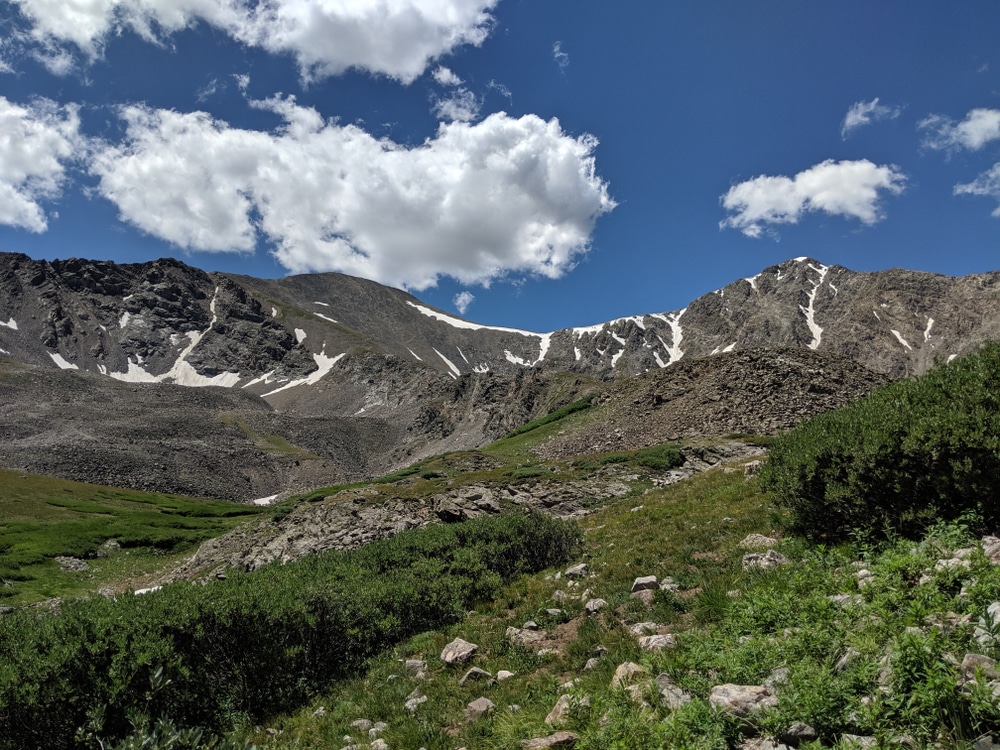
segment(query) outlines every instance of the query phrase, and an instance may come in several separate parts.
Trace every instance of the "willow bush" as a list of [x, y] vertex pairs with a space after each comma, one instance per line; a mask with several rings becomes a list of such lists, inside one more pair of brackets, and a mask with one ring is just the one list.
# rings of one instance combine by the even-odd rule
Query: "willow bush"
[[[370, 657], [406, 637], [458, 621], [475, 602], [495, 597], [504, 583], [521, 574], [535, 572], [565, 561], [581, 539], [578, 527], [545, 516], [517, 514], [410, 531], [351, 552], [328, 552], [285, 565], [271, 564], [252, 573], [235, 573], [203, 586], [177, 582], [149, 595], [63, 602], [59, 612], [18, 611], [0, 619], [0, 749], [73, 747], [74, 735], [100, 713], [103, 736], [114, 741], [129, 734], [137, 711], [151, 717], [169, 717], [180, 726], [218, 731], [296, 708], [335, 680], [355, 673]], [[164, 687], [150, 696], [150, 678], [158, 673]]]
[[762, 474], [763, 483], [790, 512], [795, 530], [813, 538], [837, 539], [858, 531], [878, 536], [897, 534], [915, 537], [935, 522], [963, 518], [988, 531], [1000, 528], [1000, 386], [1000, 345], [991, 342], [970, 356], [937, 366], [918, 379], [897, 382], [877, 390], [864, 399], [803, 424], [775, 441]]

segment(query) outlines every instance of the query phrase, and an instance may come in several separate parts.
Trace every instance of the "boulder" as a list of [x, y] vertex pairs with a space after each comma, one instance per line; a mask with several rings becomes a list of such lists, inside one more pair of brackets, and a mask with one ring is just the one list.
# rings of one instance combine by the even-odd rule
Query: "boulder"
[[648, 675], [648, 671], [643, 667], [633, 662], [626, 662], [617, 667], [612, 679], [611, 684], [611, 688], [619, 688], [633, 683], [641, 677]]
[[478, 645], [468, 642], [460, 638], [457, 638], [450, 643], [446, 645], [441, 654], [441, 660], [449, 665], [458, 664], [463, 664], [469, 660], [478, 649]]
[[649, 576], [637, 577], [635, 579], [631, 589], [631, 593], [635, 593], [640, 591], [647, 590], [655, 591], [658, 587], [658, 579], [654, 574]]
[[589, 566], [585, 563], [580, 563], [570, 567], [563, 573], [569, 578], [581, 578], [586, 577], [589, 573]]
[[495, 706], [492, 701], [484, 697], [481, 697], [468, 704], [466, 708], [465, 717], [468, 722], [476, 721], [484, 715], [492, 712]]
[[428, 701], [428, 698], [417, 688], [408, 695], [405, 701], [404, 706], [408, 711], [413, 712], [417, 709], [418, 706]]
[[819, 738], [817, 731], [811, 726], [803, 722], [799, 721], [793, 723], [785, 730], [778, 735], [778, 739], [782, 742], [792, 747], [798, 747], [801, 743], [814, 741]]
[[630, 598], [642, 601], [647, 607], [651, 606], [655, 598], [655, 590], [643, 589], [630, 594]]
[[657, 634], [653, 635], [643, 636], [638, 639], [639, 646], [643, 651], [656, 652], [669, 648], [673, 648], [676, 644], [675, 636], [671, 634]]
[[534, 630], [523, 629], [511, 626], [506, 629], [505, 634], [506, 638], [513, 644], [522, 645], [529, 645], [539, 642], [545, 638], [544, 633]]
[[655, 684], [659, 690], [661, 705], [672, 710], [676, 709], [688, 703], [692, 700], [691, 696], [682, 690], [679, 686], [675, 685], [666, 673], [662, 673], [655, 678]]
[[777, 706], [777, 697], [765, 687], [730, 684], [725, 684], [712, 687], [709, 699], [711, 704], [735, 716], [743, 718], [764, 709]]
[[494, 678], [489, 672], [478, 667], [473, 667], [467, 671], [460, 680], [459, 684], [463, 686], [468, 682], [473, 681], [490, 681]]
[[743, 556], [742, 563], [742, 568], [744, 571], [754, 569], [770, 570], [789, 563], [789, 559], [775, 550], [771, 549], [764, 553], [749, 553]]
[[588, 615], [593, 615], [597, 613], [607, 606], [607, 601], [599, 598], [595, 598], [587, 601], [584, 607], [585, 613]]

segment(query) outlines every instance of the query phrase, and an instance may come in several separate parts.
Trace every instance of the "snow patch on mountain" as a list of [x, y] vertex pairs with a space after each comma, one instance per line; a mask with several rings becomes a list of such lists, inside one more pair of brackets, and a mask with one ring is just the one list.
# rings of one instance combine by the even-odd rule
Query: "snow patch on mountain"
[[935, 321], [932, 317], [928, 317], [927, 325], [924, 331], [924, 340], [925, 342], [929, 341], [932, 327]]
[[[821, 264], [817, 267], [809, 263], [808, 268], [818, 273], [820, 278], [813, 284], [813, 289], [807, 294], [808, 305], [804, 307], [799, 305], [800, 311], [805, 315], [807, 325], [813, 337], [811, 342], [807, 345], [811, 349], [817, 349], [821, 342], [823, 332], [823, 328], [818, 325], [815, 320], [815, 302], [818, 291], [822, 285], [830, 267]], [[801, 262], [806, 258], [796, 258], [795, 260]]]
[[79, 369], [77, 365], [69, 362], [62, 357], [61, 354], [49, 352], [48, 354], [53, 361], [60, 369], [67, 370], [77, 370]]
[[506, 360], [514, 364], [525, 367], [530, 367], [531, 363], [515, 355], [509, 350], [504, 350]]
[[551, 343], [552, 333], [540, 334], [540, 350], [538, 359], [534, 364], [536, 365], [543, 361], [550, 347]]
[[319, 301], [314, 301], [314, 304], [326, 307], [330, 307], [331, 306], [327, 303]]
[[7, 323], [0, 321], [0, 327], [5, 327], [14, 330], [18, 330], [18, 324], [12, 316]]
[[242, 386], [244, 389], [263, 382], [265, 385], [269, 385], [272, 381], [272, 377], [274, 373], [274, 369], [262, 375], [253, 379]]
[[306, 332], [303, 329], [297, 328], [294, 331], [297, 342], [300, 344], [305, 340], [307, 336]]
[[[231, 387], [240, 381], [239, 373], [223, 372], [211, 377], [200, 375], [186, 359], [202, 339], [217, 322], [216, 301], [219, 289], [217, 287], [210, 305], [212, 319], [207, 329], [201, 332], [187, 332], [188, 344], [178, 355], [170, 371], [159, 375], [154, 375], [141, 367], [142, 358], [137, 356], [135, 362], [129, 360], [127, 372], [108, 372], [109, 376], [121, 381], [137, 383], [150, 382], [172, 382], [176, 384], [192, 387], [218, 386]], [[122, 328], [129, 322], [127, 311], [122, 317]], [[183, 338], [170, 337], [177, 344]]]
[[421, 357], [414, 352], [413, 350], [408, 347], [407, 348], [411, 355], [419, 361], [423, 361]]
[[443, 360], [448, 367], [451, 372], [452, 377], [456, 379], [461, 375], [461, 371], [448, 358], [435, 348], [433, 348], [434, 352]]
[[894, 329], [890, 329], [892, 333], [902, 346], [903, 346], [908, 350], [912, 351], [913, 347], [909, 344], [899, 331]]
[[427, 307], [408, 301], [407, 304], [413, 307], [426, 316], [439, 320], [455, 328], [470, 330], [490, 330], [516, 334], [526, 336], [541, 336], [545, 335], [524, 330], [511, 328], [483, 325], [474, 323], [439, 312]]
[[313, 314], [318, 317], [327, 321], [335, 324], [339, 324], [338, 321], [332, 318], [321, 313], [314, 312]]
[[325, 346], [323, 351], [312, 355], [318, 369], [306, 377], [294, 380], [274, 390], [261, 395], [267, 397], [300, 385], [312, 385], [316, 383], [332, 370], [333, 366], [347, 354], [345, 353], [338, 354], [334, 357], [330, 357], [325, 354]]
[[684, 354], [681, 348], [683, 337], [683, 330], [680, 322], [681, 318], [688, 309], [684, 308], [679, 311], [668, 314], [657, 314], [651, 316], [662, 320], [667, 323], [671, 330], [672, 338], [672, 345], [668, 347], [661, 337], [657, 336], [669, 356], [668, 365], [672, 364], [682, 358]]

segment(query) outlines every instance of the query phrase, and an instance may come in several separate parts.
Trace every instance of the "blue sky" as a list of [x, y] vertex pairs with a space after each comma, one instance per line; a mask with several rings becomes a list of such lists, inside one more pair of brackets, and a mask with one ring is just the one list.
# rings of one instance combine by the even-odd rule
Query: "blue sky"
[[788, 258], [805, 255], [858, 270], [906, 267], [955, 275], [996, 270], [1000, 220], [1000, 6], [994, 2], [694, 2], [566, 0], [269, 0], [0, 0], [0, 249], [43, 258], [88, 257], [134, 263], [170, 255], [202, 268], [273, 277], [293, 272], [339, 270], [403, 287], [435, 306], [482, 323], [546, 331], [640, 313], [676, 310], [699, 295]]

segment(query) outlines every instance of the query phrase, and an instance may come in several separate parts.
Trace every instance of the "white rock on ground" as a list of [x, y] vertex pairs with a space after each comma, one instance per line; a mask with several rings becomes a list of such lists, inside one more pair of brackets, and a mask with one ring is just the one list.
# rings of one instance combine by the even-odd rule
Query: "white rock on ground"
[[466, 641], [460, 638], [457, 638], [450, 643], [446, 645], [441, 654], [441, 660], [447, 664], [462, 664], [468, 661], [478, 649], [478, 645]]
[[711, 704], [737, 717], [746, 717], [763, 709], [777, 706], [778, 701], [776, 696], [763, 686], [754, 686], [730, 684], [725, 684], [712, 687], [709, 699]]
[[637, 577], [635, 579], [630, 592], [633, 593], [644, 590], [651, 590], [655, 591], [658, 587], [658, 579], [655, 575]]
[[467, 721], [472, 722], [480, 718], [484, 715], [493, 711], [495, 705], [487, 698], [481, 697], [467, 704], [465, 716]]
[[641, 649], [648, 652], [657, 652], [665, 649], [672, 648], [676, 645], [676, 640], [674, 635], [670, 634], [654, 634], [656, 635], [642, 636], [637, 640]]
[[749, 553], [745, 555], [742, 560], [742, 568], [744, 571], [756, 568], [766, 570], [774, 569], [790, 562], [788, 558], [775, 550], [771, 549], [764, 553]]
[[648, 675], [648, 671], [640, 665], [633, 662], [627, 662], [617, 666], [611, 682], [611, 688], [623, 687], [634, 682], [640, 678]]
[[521, 746], [522, 750], [546, 750], [549, 748], [574, 748], [578, 740], [578, 736], [572, 732], [566, 731], [559, 731], [547, 737], [532, 738], [521, 742]]

